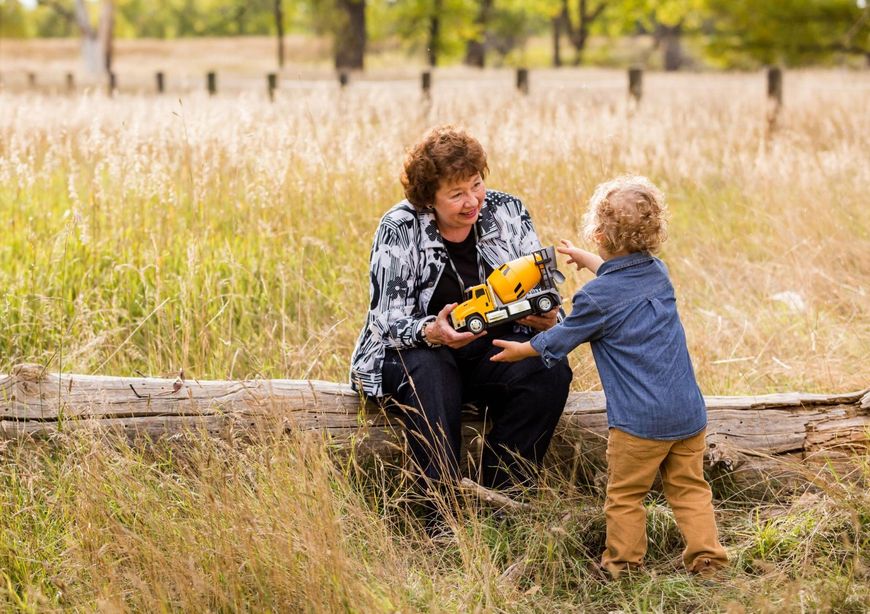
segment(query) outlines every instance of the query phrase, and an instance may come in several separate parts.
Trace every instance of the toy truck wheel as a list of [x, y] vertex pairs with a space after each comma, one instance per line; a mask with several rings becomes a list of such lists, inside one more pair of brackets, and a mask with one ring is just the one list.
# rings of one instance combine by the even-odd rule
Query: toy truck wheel
[[466, 325], [469, 331], [475, 334], [482, 332], [485, 328], [485, 323], [482, 317], [476, 314], [475, 315], [469, 316], [466, 321]]
[[553, 308], [554, 304], [552, 297], [548, 295], [544, 295], [536, 299], [536, 307], [539, 313], [543, 313], [548, 312]]

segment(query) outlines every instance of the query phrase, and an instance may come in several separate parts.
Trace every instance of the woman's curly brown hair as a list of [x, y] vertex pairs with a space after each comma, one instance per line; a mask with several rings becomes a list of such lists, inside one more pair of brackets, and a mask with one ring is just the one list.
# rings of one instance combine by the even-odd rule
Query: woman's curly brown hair
[[463, 130], [450, 125], [441, 125], [430, 130], [419, 143], [412, 147], [408, 153], [401, 178], [406, 198], [416, 208], [421, 210], [434, 204], [435, 194], [442, 182], [463, 181], [479, 173], [484, 180], [488, 171], [486, 154], [479, 141]]
[[598, 185], [589, 203], [588, 209], [584, 217], [584, 234], [585, 238], [599, 244], [611, 254], [626, 250], [630, 252], [648, 251], [652, 253], [657, 252], [667, 237], [667, 208], [663, 193], [646, 177], [634, 175], [626, 175]]

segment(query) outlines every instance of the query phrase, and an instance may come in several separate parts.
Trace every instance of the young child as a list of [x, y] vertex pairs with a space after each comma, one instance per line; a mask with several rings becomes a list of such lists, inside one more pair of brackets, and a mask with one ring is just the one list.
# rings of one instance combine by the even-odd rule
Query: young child
[[640, 567], [647, 549], [646, 516], [643, 501], [660, 471], [664, 492], [686, 544], [682, 559], [688, 571], [707, 576], [726, 566], [728, 558], [718, 539], [710, 488], [703, 475], [703, 455], [705, 450], [706, 408], [695, 378], [683, 329], [677, 312], [674, 290], [663, 262], [652, 255], [666, 238], [666, 208], [663, 194], [644, 176], [624, 176], [597, 186], [584, 219], [586, 238], [597, 245], [599, 255], [574, 247], [568, 240], [557, 250], [579, 269], [585, 267], [598, 275], [574, 295], [572, 313], [561, 323], [523, 343], [495, 339], [492, 343], [504, 349], [492, 361], [515, 361], [539, 355], [547, 365], [554, 364], [580, 344], [589, 341], [605, 394], [609, 429], [607, 450], [608, 478], [605, 507], [606, 545], [600, 564], [615, 578], [627, 569]]

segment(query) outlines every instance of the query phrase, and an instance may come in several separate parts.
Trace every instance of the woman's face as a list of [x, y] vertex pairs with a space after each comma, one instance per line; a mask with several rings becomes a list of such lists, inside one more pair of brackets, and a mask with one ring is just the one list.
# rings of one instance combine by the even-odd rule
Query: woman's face
[[479, 173], [467, 179], [450, 182], [442, 182], [435, 194], [434, 210], [437, 223], [440, 231], [448, 240], [458, 236], [459, 240], [464, 239], [467, 233], [477, 220], [485, 197], [485, 186]]

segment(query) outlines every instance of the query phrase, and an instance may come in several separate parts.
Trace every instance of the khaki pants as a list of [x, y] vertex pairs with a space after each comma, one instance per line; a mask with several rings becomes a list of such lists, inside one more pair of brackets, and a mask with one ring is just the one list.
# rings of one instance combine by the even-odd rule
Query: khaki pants
[[686, 569], [693, 573], [705, 574], [714, 572], [727, 564], [727, 556], [718, 539], [710, 488], [703, 475], [703, 456], [705, 449], [705, 431], [683, 440], [667, 441], [644, 439], [610, 428], [607, 451], [608, 477], [605, 506], [606, 528], [606, 547], [600, 563], [614, 578], [627, 568], [640, 567], [647, 549], [646, 512], [642, 502], [654, 482], [657, 473], [661, 472], [664, 494], [673, 511], [679, 529], [686, 544], [682, 557]]

